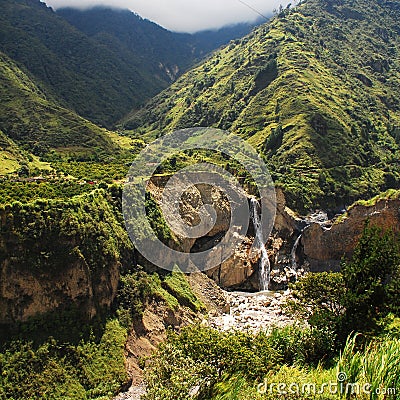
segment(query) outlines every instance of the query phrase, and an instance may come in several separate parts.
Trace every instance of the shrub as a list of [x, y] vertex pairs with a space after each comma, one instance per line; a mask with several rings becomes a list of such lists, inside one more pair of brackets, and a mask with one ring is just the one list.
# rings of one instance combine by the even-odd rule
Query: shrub
[[179, 302], [181, 304], [188, 307], [195, 312], [205, 310], [204, 306], [195, 295], [192, 290], [184, 274], [178, 270], [174, 270], [170, 275], [168, 275], [162, 283], [162, 287], [175, 297]]
[[120, 326], [117, 320], [111, 320], [105, 325], [103, 334], [98, 338], [82, 339], [79, 344], [63, 343], [50, 338], [43, 343], [37, 346], [27, 341], [18, 341], [7, 344], [0, 354], [0, 399], [54, 399], [77, 400], [98, 399], [112, 396], [127, 379], [124, 361], [124, 346], [126, 339], [126, 330]]
[[291, 287], [292, 291], [292, 299], [287, 302], [286, 307], [288, 311], [303, 320], [307, 320], [310, 325], [323, 329], [327, 328], [332, 331], [337, 330], [344, 312], [344, 305], [343, 303], [346, 290], [345, 282], [341, 273], [324, 272], [322, 273], [308, 273]]
[[383, 232], [379, 227], [371, 227], [367, 224], [351, 260], [343, 263], [342, 272], [346, 287], [345, 305], [346, 311], [342, 329], [342, 333], [345, 337], [352, 331], [365, 332], [379, 330], [378, 321], [387, 316], [389, 312], [399, 308], [398, 290], [396, 295], [400, 282], [400, 252], [399, 241], [391, 231]]
[[323, 329], [328, 329], [338, 334], [338, 342], [343, 344], [351, 332], [375, 333], [379, 331], [385, 318], [391, 313], [398, 316], [400, 305], [398, 296], [400, 285], [400, 252], [399, 241], [391, 231], [384, 232], [379, 228], [367, 225], [351, 259], [342, 263], [342, 273], [322, 273], [308, 274], [293, 285], [293, 299], [287, 302], [286, 308], [301, 319], [305, 319], [310, 325]]
[[175, 398], [186, 399], [191, 388], [199, 386], [198, 398], [209, 399], [212, 393], [219, 390], [213, 384], [239, 376], [247, 382], [261, 382], [268, 374], [276, 372], [284, 365], [303, 365], [316, 364], [331, 354], [333, 346], [333, 342], [328, 333], [314, 329], [296, 327], [276, 328], [269, 332], [261, 332], [257, 333], [233, 331], [227, 332], [220, 332], [207, 327], [194, 326], [183, 329], [180, 334], [170, 332], [167, 342], [161, 345], [159, 349], [150, 360], [145, 375], [149, 391], [146, 399], [151, 400], [161, 398], [161, 393], [165, 396], [175, 393], [169, 390], [179, 384], [177, 390], [185, 389]]

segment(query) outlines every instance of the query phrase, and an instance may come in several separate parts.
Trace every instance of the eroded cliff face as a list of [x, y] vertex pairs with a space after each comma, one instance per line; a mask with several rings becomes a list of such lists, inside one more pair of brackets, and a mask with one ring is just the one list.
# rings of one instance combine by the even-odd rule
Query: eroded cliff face
[[[199, 211], [204, 204], [209, 204], [216, 212], [216, 223], [208, 233], [198, 239], [188, 238], [183, 235], [175, 235], [178, 242], [169, 244], [180, 251], [191, 252], [202, 251], [212, 248], [222, 238], [229, 228], [231, 221], [231, 205], [228, 199], [221, 191], [208, 185], [201, 184], [189, 187], [184, 193], [181, 199], [180, 213], [183, 220], [190, 226], [195, 226], [200, 222]], [[287, 206], [282, 191], [278, 189], [276, 193], [277, 206], [276, 217], [271, 237], [268, 242], [268, 253], [271, 265], [272, 276], [271, 289], [283, 289], [289, 282], [294, 280], [296, 275], [292, 269], [291, 250], [298, 234], [305, 225]], [[260, 287], [258, 273], [259, 269], [260, 255], [256, 255], [251, 250], [254, 240], [254, 228], [251, 223], [246, 236], [240, 236], [240, 243], [236, 247], [231, 257], [216, 267], [205, 271], [218, 285], [224, 288], [254, 291], [258, 291]], [[169, 176], [156, 176], [150, 182], [149, 189], [157, 203], [160, 204], [163, 190], [168, 181]], [[250, 195], [244, 194], [245, 198], [250, 203]], [[169, 205], [177, 199], [169, 199]]]
[[356, 245], [362, 234], [366, 222], [369, 221], [371, 226], [377, 225], [385, 230], [391, 229], [396, 232], [400, 232], [400, 199], [382, 199], [371, 205], [365, 205], [359, 204], [352, 207], [343, 218], [339, 218], [339, 222], [334, 223], [330, 226], [326, 226], [315, 223], [311, 224], [303, 233], [301, 241], [305, 262], [309, 264], [310, 271], [317, 272], [328, 270], [336, 270], [340, 269], [340, 262], [343, 256], [347, 258], [351, 257]]
[[133, 249], [126, 232], [118, 219], [117, 212], [101, 192], [66, 200], [42, 200], [27, 204], [14, 203], [0, 208], [0, 324], [10, 324], [43, 314], [73, 308], [79, 310], [83, 317], [90, 319], [100, 311], [109, 307], [116, 296], [121, 269], [124, 263], [127, 268], [133, 261]]
[[[216, 217], [216, 221], [207, 234], [197, 239], [193, 238], [189, 238], [183, 235], [175, 234], [176, 239], [176, 243], [168, 243], [179, 251], [192, 252], [204, 251], [213, 248], [229, 229], [231, 221], [231, 205], [228, 199], [221, 191], [216, 188], [206, 184], [199, 184], [188, 188], [182, 197], [179, 211], [183, 221], [190, 226], [197, 226], [200, 222], [199, 211], [204, 204], [209, 204], [215, 212]], [[210, 277], [222, 287], [227, 288], [246, 288], [252, 290], [258, 290], [257, 266], [258, 259], [250, 257], [250, 250], [253, 240], [242, 235], [242, 243], [236, 247], [233, 255], [216, 268], [206, 269], [206, 274]], [[149, 189], [157, 203], [160, 205], [163, 188], [168, 181], [168, 177], [162, 176], [159, 177], [155, 176], [150, 183]], [[172, 204], [177, 199], [169, 199], [166, 204]], [[167, 214], [172, 211], [165, 209]], [[172, 228], [175, 228], [172, 219]]]
[[[284, 289], [300, 275], [308, 270], [316, 272], [330, 270], [338, 270], [343, 256], [350, 257], [362, 233], [366, 221], [386, 229], [400, 230], [400, 199], [383, 199], [369, 205], [356, 205], [334, 223], [320, 218], [323, 212], [309, 217], [300, 217], [287, 207], [283, 192], [277, 188], [276, 193], [277, 206], [274, 226], [267, 244], [268, 254], [271, 266], [271, 281], [270, 288], [274, 290]], [[228, 230], [230, 218], [230, 207], [227, 198], [216, 190], [200, 185], [190, 189], [183, 198], [182, 215], [188, 224], [198, 224], [198, 211], [205, 201], [215, 209], [218, 217], [217, 222], [208, 235], [199, 239], [178, 238], [180, 248], [186, 251], [196, 251], [212, 247]], [[243, 237], [241, 244], [237, 246], [232, 257], [214, 268], [206, 271], [207, 275], [223, 288], [255, 291], [259, 290], [258, 270], [259, 266], [259, 258], [253, 256], [250, 250], [254, 240], [254, 228], [250, 225], [247, 235]], [[159, 198], [162, 191], [163, 183], [158, 182], [151, 190]]]
[[109, 264], [108, 268], [93, 274], [84, 259], [67, 265], [55, 273], [51, 272], [42, 272], [29, 270], [26, 266], [15, 266], [7, 260], [1, 264], [0, 279], [0, 323], [5, 324], [28, 320], [29, 318], [60, 310], [65, 310], [72, 306], [80, 311], [83, 317], [91, 320], [100, 310], [109, 308], [116, 294], [119, 280], [120, 263]]

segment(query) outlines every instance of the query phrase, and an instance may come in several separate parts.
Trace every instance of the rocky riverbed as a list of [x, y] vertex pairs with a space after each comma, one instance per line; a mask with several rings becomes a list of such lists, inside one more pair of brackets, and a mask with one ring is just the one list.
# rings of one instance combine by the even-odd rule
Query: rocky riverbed
[[127, 392], [121, 393], [116, 397], [115, 396], [114, 400], [140, 400], [142, 395], [144, 395], [146, 391], [145, 386], [143, 384], [136, 386], [132, 385]]
[[[256, 332], [260, 330], [266, 330], [274, 326], [282, 327], [294, 322], [282, 309], [282, 305], [290, 295], [288, 291], [284, 292], [272, 292], [268, 291], [255, 293], [237, 292], [226, 292], [219, 289], [224, 295], [230, 307], [230, 311], [222, 314], [215, 312], [204, 323], [211, 327], [222, 331], [235, 330], [250, 330]], [[141, 396], [145, 393], [145, 385], [132, 385], [127, 392], [119, 394], [114, 400], [140, 400]]]
[[292, 318], [284, 313], [282, 309], [282, 305], [287, 299], [289, 295], [289, 291], [283, 292], [266, 292], [251, 293], [237, 292], [227, 293], [230, 305], [230, 312], [222, 315], [209, 318], [208, 323], [213, 328], [224, 331], [231, 330], [250, 330], [255, 331], [264, 330], [274, 326], [281, 327], [293, 323]]

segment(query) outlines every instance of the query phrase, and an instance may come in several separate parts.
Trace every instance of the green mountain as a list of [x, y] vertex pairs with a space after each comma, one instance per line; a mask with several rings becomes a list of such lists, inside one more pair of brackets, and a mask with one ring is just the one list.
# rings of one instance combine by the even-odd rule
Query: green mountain
[[33, 162], [36, 156], [44, 156], [53, 150], [70, 156], [73, 155], [85, 158], [115, 153], [119, 147], [111, 139], [107, 131], [80, 117], [71, 111], [60, 106], [48, 97], [44, 93], [35, 83], [30, 76], [18, 68], [16, 64], [5, 55], [0, 52], [0, 96], [1, 100], [0, 107], [0, 173], [12, 172], [17, 169], [22, 162]]
[[128, 10], [98, 6], [90, 9], [82, 10], [71, 8], [62, 8], [57, 10], [57, 15], [61, 16], [72, 25], [90, 37], [110, 48], [119, 49], [120, 52], [127, 53], [141, 60], [151, 73], [160, 77], [165, 83], [170, 84], [187, 69], [210, 52], [233, 39], [242, 37], [249, 33], [256, 24], [244, 23], [226, 27], [216, 30], [204, 31], [193, 34], [187, 34], [171, 32], [152, 22], [142, 18], [138, 15]]
[[[18, 66], [31, 74], [42, 90], [66, 107], [97, 124], [107, 127], [111, 127], [131, 110], [138, 107], [172, 83], [184, 70], [193, 65], [195, 61], [213, 49], [204, 43], [204, 37], [195, 38], [190, 35], [172, 33], [149, 21], [144, 20], [130, 11], [101, 8], [84, 11], [68, 9], [60, 10], [58, 14], [38, 0], [0, 0], [1, 11], [0, 18], [0, 50], [16, 62]], [[240, 26], [236, 31], [224, 31], [210, 43], [218, 45], [243, 32], [244, 27]], [[245, 33], [249, 32], [251, 28], [247, 26]]]
[[174, 81], [181, 71], [191, 66], [195, 57], [200, 55], [201, 51], [195, 49], [189, 35], [177, 34], [169, 31], [127, 10], [96, 7], [91, 9], [82, 10], [67, 8], [57, 10], [57, 14], [92, 39], [108, 48], [130, 57], [142, 63], [142, 67], [152, 75], [158, 77], [162, 89]]
[[1, 0], [0, 31], [0, 50], [32, 74], [43, 89], [72, 110], [94, 122], [108, 126], [124, 115], [129, 109], [155, 94], [166, 85], [162, 79], [147, 71], [146, 66], [141, 60], [116, 49], [112, 49], [80, 32], [59, 16], [53, 10], [37, 0]]
[[359, 198], [369, 197], [389, 187], [399, 188], [400, 182], [400, 100], [398, 96], [400, 92], [400, 7], [398, 2], [381, 0], [308, 0], [295, 8], [284, 10], [270, 22], [258, 28], [245, 38], [229, 44], [201, 65], [187, 73], [169, 88], [157, 96], [139, 111], [132, 112], [123, 125], [128, 130], [133, 130], [133, 134], [151, 138], [178, 128], [197, 126], [213, 126], [233, 131], [247, 139], [265, 158], [277, 183], [286, 191], [290, 206], [300, 210], [322, 206], [334, 208], [348, 204]]

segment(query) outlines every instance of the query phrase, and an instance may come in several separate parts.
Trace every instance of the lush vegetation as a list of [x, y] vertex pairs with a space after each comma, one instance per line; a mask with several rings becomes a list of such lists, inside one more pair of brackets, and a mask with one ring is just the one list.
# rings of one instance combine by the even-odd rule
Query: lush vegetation
[[173, 33], [127, 10], [119, 10], [107, 8], [97, 8], [83, 11], [64, 9], [56, 13], [39, 1], [2, 0], [2, 13], [0, 17], [0, 51], [6, 54], [32, 75], [38, 85], [51, 97], [63, 105], [95, 123], [110, 127], [129, 112], [166, 87], [183, 71], [192, 65], [198, 58], [234, 37], [249, 32], [251, 28], [249, 25], [210, 34], [211, 41], [205, 41], [203, 36]]
[[34, 182], [14, 181], [6, 179], [1, 181], [0, 192], [1, 204], [13, 203], [14, 201], [18, 201], [22, 203], [27, 203], [34, 200], [43, 199], [66, 199], [89, 192], [93, 190], [93, 186], [87, 183], [82, 184], [73, 180], [60, 180], [60, 179], [41, 182]]
[[102, 158], [113, 153], [118, 152], [119, 148], [112, 140], [107, 132], [67, 109], [60, 106], [51, 98], [45, 95], [41, 87], [29, 75], [25, 73], [9, 58], [0, 52], [0, 77], [1, 81], [0, 90], [1, 101], [0, 116], [0, 128], [7, 139], [3, 142], [0, 151], [7, 151], [20, 156], [16, 159], [31, 161], [34, 156], [44, 157], [56, 148], [62, 155], [83, 159], [90, 159], [94, 157]]
[[239, 38], [249, 33], [253, 25], [246, 23], [231, 26], [213, 31], [200, 32], [193, 34], [185, 34], [167, 31], [149, 20], [143, 19], [138, 15], [127, 10], [120, 10], [103, 7], [95, 7], [91, 9], [82, 10], [67, 8], [57, 10], [57, 14], [61, 16], [72, 25], [92, 38], [109, 47], [124, 49], [124, 53], [140, 54], [144, 65], [146, 69], [160, 78], [160, 88], [166, 84], [172, 82], [197, 60], [213, 50], [233, 39]]
[[32, 273], [40, 271], [56, 271], [76, 262], [85, 262], [89, 269], [96, 271], [116, 263], [120, 265], [125, 257], [124, 263], [129, 263], [132, 257], [128, 253], [132, 252], [132, 244], [122, 224], [122, 218], [117, 210], [118, 192], [114, 198], [103, 190], [98, 190], [93, 192], [68, 199], [39, 199], [29, 203], [14, 202], [0, 206], [1, 221], [0, 226], [0, 233], [2, 237], [2, 245], [0, 250], [1, 258], [9, 261], [10, 265], [16, 268], [28, 270]]
[[193, 311], [203, 310], [204, 307], [191, 290], [185, 275], [177, 270], [160, 278], [157, 274], [147, 274], [139, 268], [134, 272], [129, 272], [122, 275], [114, 309], [106, 318], [99, 316], [88, 323], [82, 315], [82, 310], [74, 307], [33, 318], [26, 322], [7, 327], [8, 332], [6, 336], [0, 337], [0, 399], [62, 399], [103, 400], [112, 398], [128, 380], [125, 364], [124, 349], [127, 335], [134, 324], [138, 323], [146, 307], [166, 307], [175, 312], [187, 307]]
[[52, 97], [90, 120], [103, 125], [109, 125], [118, 120], [133, 107], [166, 86], [166, 82], [155, 75], [155, 68], [149, 73], [145, 68], [149, 65], [120, 45], [114, 47], [115, 43], [104, 44], [104, 41], [94, 40], [76, 29], [43, 3], [35, 1], [2, 0], [0, 50], [6, 54], [32, 74], [40, 85]]
[[[5, 272], [38, 278], [60, 276], [70, 267], [79, 266], [89, 275], [91, 306], [84, 295], [64, 297], [58, 310], [15, 324], [31, 299], [27, 296], [16, 304], [2, 296], [0, 307], [4, 316], [0, 342], [0, 399], [107, 399], [116, 393], [127, 380], [124, 362], [124, 345], [128, 332], [151, 306], [170, 314], [184, 310], [191, 316], [204, 312], [204, 306], [192, 291], [187, 279], [178, 269], [169, 274], [148, 274], [136, 265], [133, 246], [123, 225], [121, 210], [121, 187], [109, 185], [124, 178], [134, 155], [145, 146], [145, 142], [173, 129], [192, 126], [214, 126], [239, 133], [265, 157], [278, 184], [284, 189], [290, 205], [297, 210], [340, 206], [399, 185], [400, 128], [399, 10], [396, 2], [364, 0], [344, 1], [308, 0], [294, 9], [280, 9], [277, 18], [240, 40], [233, 41], [138, 111], [141, 102], [167, 85], [208, 48], [203, 36], [175, 35], [129, 12], [101, 9], [86, 11], [63, 10], [58, 15], [38, 0], [1, 0], [0, 38], [0, 175], [10, 175], [0, 182], [0, 257]], [[351, 260], [343, 260], [341, 273], [308, 274], [293, 286], [293, 300], [286, 306], [304, 322], [297, 325], [255, 334], [248, 332], [220, 332], [197, 325], [175, 332], [146, 363], [147, 399], [316, 399], [315, 393], [280, 394], [277, 384], [324, 383], [371, 385], [372, 394], [361, 394], [359, 399], [396, 399], [396, 395], [382, 392], [390, 388], [400, 389], [400, 301], [400, 243], [395, 234], [367, 226]], [[217, 162], [251, 186], [250, 178], [241, 166], [220, 154], [190, 150], [166, 160], [157, 172], [165, 175], [194, 162]], [[146, 207], [153, 231], [166, 243], [175, 240], [151, 194], [147, 194]], [[111, 126], [134, 107], [135, 111], [125, 120], [123, 134], [112, 133], [94, 123]], [[115, 287], [100, 291], [103, 273], [114, 272]], [[382, 198], [399, 198], [399, 191], [390, 190], [363, 204], [370, 205]], [[259, 393], [266, 383], [276, 385], [272, 392]], [[326, 393], [321, 399], [337, 399], [339, 395]], [[94, 309], [97, 318], [87, 322]], [[110, 310], [105, 308], [116, 296]]]
[[[293, 300], [288, 302], [288, 308], [298, 316], [302, 324], [281, 328], [275, 328], [257, 333], [232, 331], [222, 332], [199, 326], [186, 328], [180, 334], [172, 333], [151, 360], [146, 372], [148, 387], [146, 399], [230, 399], [328, 399], [351, 398], [351, 390], [359, 390], [359, 399], [395, 399], [399, 383], [400, 344], [398, 327], [400, 312], [398, 295], [400, 279], [400, 241], [391, 233], [367, 226], [351, 260], [343, 262], [342, 273], [308, 274], [293, 286]], [[314, 384], [317, 391], [302, 391], [303, 384]], [[336, 384], [336, 392], [329, 392], [329, 384]], [[325, 393], [316, 393], [326, 384]]]
[[351, 259], [343, 262], [341, 273], [332, 273], [308, 274], [293, 286], [293, 300], [288, 303], [289, 310], [307, 321], [310, 325], [320, 328], [331, 328], [337, 336], [339, 343], [345, 341], [347, 336], [353, 331], [368, 334], [378, 334], [385, 325], [385, 319], [392, 315], [399, 315], [400, 307], [399, 299], [400, 277], [400, 240], [391, 232], [384, 232], [376, 227], [371, 227], [367, 225]]
[[157, 273], [149, 274], [139, 269], [138, 271], [121, 276], [120, 287], [117, 298], [117, 314], [126, 326], [130, 326], [134, 320], [141, 316], [146, 308], [152, 302], [163, 304], [171, 311], [176, 311], [181, 307], [185, 307], [195, 312], [205, 312], [205, 307], [193, 292], [184, 274], [177, 269], [171, 273], [160, 277]]
[[180, 335], [172, 334], [152, 359], [146, 373], [148, 389], [145, 399], [184, 399], [246, 400], [263, 399], [274, 400], [278, 398], [300, 400], [356, 398], [361, 400], [374, 399], [395, 399], [399, 382], [400, 343], [399, 338], [391, 337], [376, 338], [364, 345], [357, 342], [358, 336], [351, 336], [339, 357], [323, 358], [331, 354], [333, 345], [331, 336], [314, 328], [293, 328], [275, 329], [267, 333], [261, 332], [255, 335], [250, 333], [234, 332], [222, 333], [208, 328], [192, 327], [183, 330]]
[[344, 1], [340, 2], [309, 0], [297, 7], [284, 10], [271, 22], [260, 27], [248, 36], [225, 47], [204, 63], [189, 72], [128, 119], [125, 126], [135, 134], [151, 138], [177, 128], [197, 126], [212, 126], [231, 130], [243, 136], [263, 154], [277, 183], [284, 188], [291, 206], [297, 210], [348, 205], [361, 198], [369, 198], [387, 188], [397, 188], [400, 176], [398, 167], [399, 147], [400, 106], [397, 94], [400, 90], [398, 55], [399, 38], [397, 25], [399, 10], [394, 2], [377, 2], [370, 0]]
[[124, 348], [127, 331], [114, 319], [108, 321], [104, 326], [101, 334], [80, 340], [78, 343], [62, 343], [51, 337], [44, 342], [37, 345], [28, 341], [17, 341], [8, 343], [0, 354], [0, 397], [4, 399], [67, 399], [75, 400], [108, 399], [119, 390], [121, 386], [127, 379], [124, 361]]

